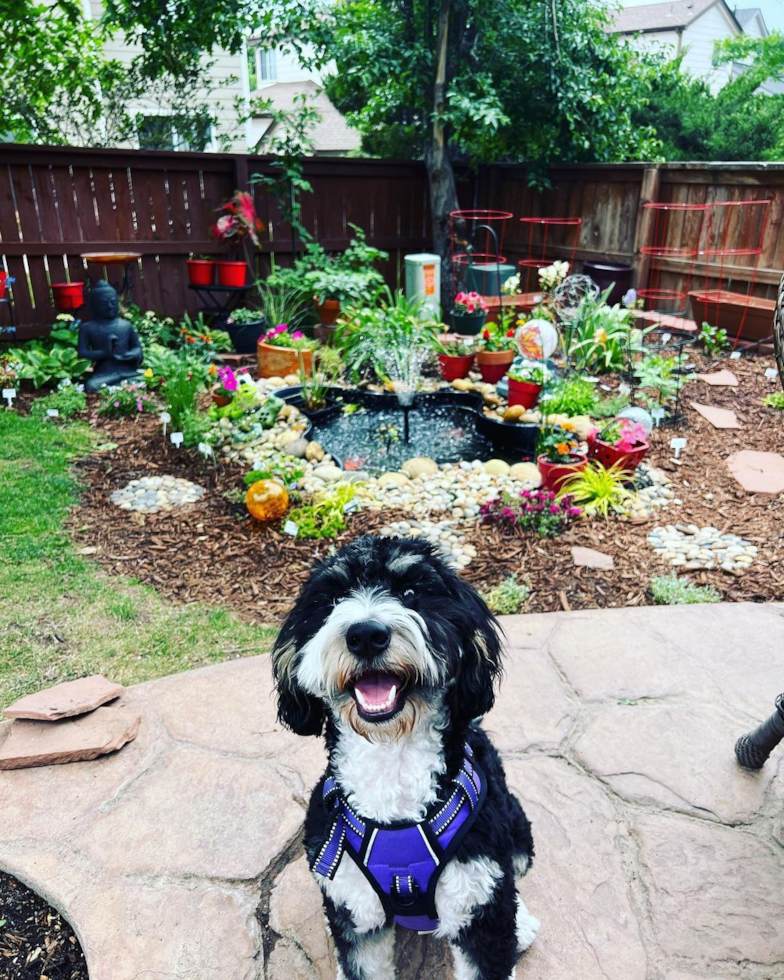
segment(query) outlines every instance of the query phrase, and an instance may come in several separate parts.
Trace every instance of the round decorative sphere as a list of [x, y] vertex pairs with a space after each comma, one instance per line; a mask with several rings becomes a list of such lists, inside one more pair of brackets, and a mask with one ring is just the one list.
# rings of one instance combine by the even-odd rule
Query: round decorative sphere
[[644, 429], [647, 435], [651, 434], [653, 427], [653, 420], [651, 416], [645, 409], [635, 406], [631, 406], [619, 412], [617, 417], [628, 419], [633, 423], [640, 424]]
[[281, 517], [285, 514], [289, 501], [289, 494], [283, 485], [274, 480], [264, 479], [252, 484], [246, 493], [246, 505], [249, 512], [256, 519], [262, 521], [270, 521]]
[[559, 341], [559, 335], [555, 326], [548, 320], [537, 318], [528, 321], [520, 326], [515, 333], [515, 343], [520, 354], [524, 357], [539, 360], [550, 358], [557, 348]]
[[586, 297], [597, 298], [600, 294], [599, 286], [587, 275], [575, 274], [566, 277], [556, 288], [553, 295], [553, 302], [556, 310], [561, 318], [568, 320], [574, 317], [578, 308]]

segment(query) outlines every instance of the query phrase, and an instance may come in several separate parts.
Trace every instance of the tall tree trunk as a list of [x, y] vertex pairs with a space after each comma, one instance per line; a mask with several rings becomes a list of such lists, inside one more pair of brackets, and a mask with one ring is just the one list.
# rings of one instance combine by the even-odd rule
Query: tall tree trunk
[[441, 287], [444, 312], [451, 312], [454, 293], [449, 235], [450, 227], [449, 213], [459, 207], [453, 171], [442, 116], [445, 105], [449, 44], [450, 0], [440, 0], [437, 29], [436, 50], [436, 68], [433, 93], [433, 114], [431, 131], [425, 150], [425, 162], [428, 174], [433, 244], [434, 251], [441, 257], [442, 278]]

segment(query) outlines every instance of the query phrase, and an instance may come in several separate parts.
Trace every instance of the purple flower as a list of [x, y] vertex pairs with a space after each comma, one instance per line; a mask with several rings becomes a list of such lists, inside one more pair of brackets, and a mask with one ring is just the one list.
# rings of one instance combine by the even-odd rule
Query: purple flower
[[630, 288], [624, 295], [622, 299], [623, 306], [630, 307], [635, 303], [637, 299], [637, 293], [634, 288]]
[[560, 509], [559, 505], [555, 504], [551, 504], [549, 510], [550, 508], [550, 513], [555, 514], [559, 514], [560, 510]]

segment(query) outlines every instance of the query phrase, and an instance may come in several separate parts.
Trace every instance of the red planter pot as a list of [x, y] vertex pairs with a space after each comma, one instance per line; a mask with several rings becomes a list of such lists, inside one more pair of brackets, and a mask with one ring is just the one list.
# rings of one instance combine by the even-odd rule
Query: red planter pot
[[515, 356], [515, 351], [479, 351], [476, 356], [482, 379], [486, 383], [495, 384], [506, 374]]
[[540, 385], [530, 382], [525, 382], [509, 378], [508, 385], [508, 404], [511, 406], [516, 405], [520, 405], [528, 409], [533, 409], [538, 402], [542, 388]]
[[7, 279], [7, 273], [0, 270], [0, 299], [4, 298], [5, 296], [7, 285], [6, 281]]
[[62, 312], [67, 312], [79, 309], [84, 303], [84, 290], [85, 286], [84, 282], [73, 282], [71, 283], [52, 283], [51, 286], [55, 306]]
[[247, 269], [247, 263], [234, 261], [218, 261], [216, 264], [219, 285], [226, 287], [242, 287], [246, 285]]
[[333, 299], [329, 299], [320, 303], [317, 299], [313, 299], [315, 304], [321, 325], [326, 327], [336, 325], [340, 315], [341, 309], [341, 304], [339, 300]]
[[456, 356], [440, 354], [438, 356], [439, 366], [442, 379], [449, 382], [467, 377], [473, 364], [474, 359], [474, 355]]
[[749, 341], [766, 340], [773, 332], [773, 322], [776, 306], [776, 300], [755, 296], [748, 296], [726, 290], [696, 290], [689, 293], [694, 318], [698, 324], [706, 321], [714, 326], [725, 329], [731, 339], [735, 338], [742, 326], [741, 339]]
[[188, 274], [189, 284], [196, 286], [211, 286], [214, 282], [216, 261], [210, 260], [186, 260]]
[[588, 461], [587, 456], [575, 453], [569, 457], [572, 462], [568, 463], [556, 463], [548, 461], [545, 456], [538, 456], [537, 465], [542, 478], [542, 488], [557, 493], [565, 481], [585, 469]]
[[589, 440], [588, 457], [597, 460], [606, 470], [616, 464], [620, 464], [620, 468], [626, 471], [631, 475], [637, 468], [649, 450], [651, 445], [647, 442], [640, 445], [631, 452], [625, 452], [595, 437]]

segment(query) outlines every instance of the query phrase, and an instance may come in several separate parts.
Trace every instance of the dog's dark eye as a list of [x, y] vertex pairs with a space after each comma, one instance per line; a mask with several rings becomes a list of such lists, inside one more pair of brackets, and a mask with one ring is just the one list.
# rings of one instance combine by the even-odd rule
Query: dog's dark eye
[[411, 588], [406, 588], [402, 593], [402, 598], [405, 600], [409, 600], [415, 598], [415, 590]]

